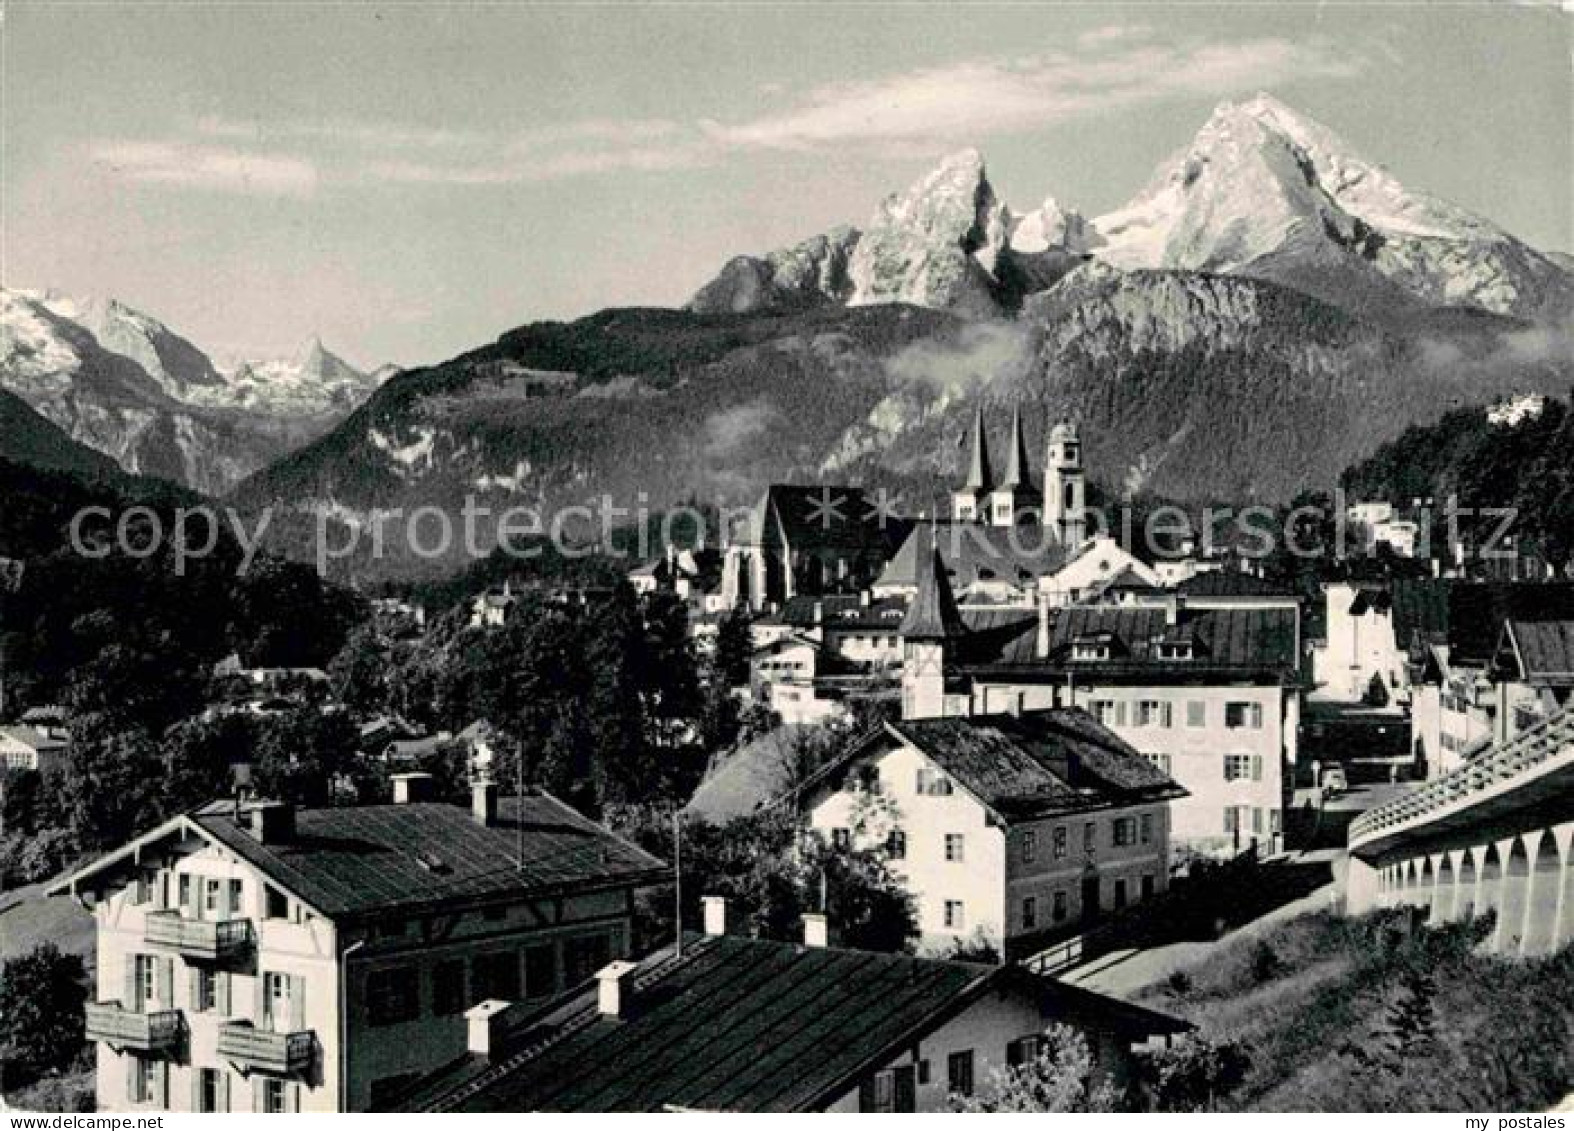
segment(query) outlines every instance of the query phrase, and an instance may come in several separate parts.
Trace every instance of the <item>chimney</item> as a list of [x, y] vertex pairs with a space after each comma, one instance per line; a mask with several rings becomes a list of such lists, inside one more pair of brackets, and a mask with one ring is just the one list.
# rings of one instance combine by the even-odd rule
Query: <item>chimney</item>
[[872, 600], [872, 590], [865, 588], [860, 591], [860, 605], [864, 608], [870, 607]]
[[434, 792], [435, 778], [428, 772], [406, 772], [392, 775], [394, 803], [401, 805], [430, 801]]
[[484, 777], [472, 781], [472, 816], [476, 823], [485, 826], [493, 826], [497, 823], [498, 803], [498, 787], [496, 783]]
[[295, 808], [289, 803], [268, 801], [255, 804], [249, 812], [250, 830], [252, 836], [261, 844], [272, 845], [288, 843], [295, 838]]
[[722, 896], [704, 896], [702, 900], [703, 908], [704, 928], [706, 936], [723, 936], [731, 933], [730, 911], [728, 900]]
[[1035, 654], [1037, 658], [1044, 659], [1048, 657], [1050, 649], [1050, 608], [1048, 595], [1041, 591], [1037, 594], [1038, 614], [1038, 624], [1035, 645]]
[[1184, 604], [1184, 597], [1178, 593], [1172, 592], [1165, 598], [1165, 621], [1167, 626], [1173, 627], [1178, 623], [1180, 613]]
[[511, 1002], [495, 999], [486, 999], [465, 1011], [468, 1033], [468, 1051], [474, 1055], [490, 1058], [501, 1052], [501, 1038], [503, 1034], [505, 1013], [510, 1007]]
[[616, 960], [601, 969], [596, 975], [598, 983], [598, 1008], [601, 1015], [611, 1017], [624, 1017], [631, 1003], [632, 985], [626, 985], [629, 974], [637, 968], [635, 963], [624, 960]]
[[802, 915], [803, 935], [803, 942], [806, 947], [823, 949], [829, 946], [829, 929], [827, 916], [823, 913], [815, 912], [807, 912]]
[[817, 625], [821, 624], [823, 620], [823, 602], [816, 600], [813, 605], [813, 623]]

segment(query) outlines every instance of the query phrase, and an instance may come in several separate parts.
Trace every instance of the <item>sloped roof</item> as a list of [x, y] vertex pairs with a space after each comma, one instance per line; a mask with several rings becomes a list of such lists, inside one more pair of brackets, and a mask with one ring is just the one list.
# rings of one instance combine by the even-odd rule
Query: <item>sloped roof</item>
[[942, 640], [956, 638], [965, 634], [966, 629], [957, 607], [939, 550], [932, 545], [929, 554], [928, 568], [919, 574], [917, 590], [901, 624], [901, 636], [911, 640]]
[[685, 807], [685, 812], [718, 824], [753, 813], [762, 806], [786, 794], [795, 784], [791, 773], [796, 743], [818, 728], [803, 724], [786, 724], [770, 731], [726, 755], [706, 775]]
[[[1032, 588], [1039, 577], [1057, 572], [1067, 563], [1068, 555], [1051, 528], [1035, 524], [1001, 527], [980, 523], [938, 522], [919, 525], [901, 544], [880, 575], [877, 586], [914, 587], [932, 546], [938, 545], [953, 586], [965, 588], [979, 582], [1001, 582]], [[922, 533], [926, 526], [933, 525], [937, 534], [931, 539]]]
[[47, 752], [65, 748], [69, 744], [66, 740], [50, 736], [32, 726], [25, 725], [0, 726], [0, 734], [16, 742], [40, 752]]
[[972, 437], [969, 470], [963, 489], [967, 491], [982, 493], [992, 490], [994, 486], [994, 481], [987, 448], [987, 439], [982, 405], [980, 404], [976, 411]]
[[1519, 678], [1532, 683], [1565, 686], [1574, 685], [1574, 620], [1525, 620], [1511, 619], [1505, 623], [1505, 639], [1510, 644], [1519, 669]]
[[[875, 630], [894, 631], [905, 615], [908, 603], [900, 597], [872, 599], [866, 604], [860, 595], [827, 595], [823, 596], [796, 596], [786, 601], [777, 613], [766, 619], [765, 623], [779, 623], [801, 627], [819, 626], [829, 631], [862, 631]], [[818, 622], [814, 613], [818, 605], [820, 615]]]
[[1002, 488], [1015, 490], [1019, 492], [1031, 491], [1034, 487], [1027, 453], [1020, 406], [1013, 409], [1012, 428], [1007, 469], [1001, 484]]
[[779, 537], [795, 549], [835, 548], [853, 550], [877, 550], [888, 555], [908, 535], [913, 522], [882, 511], [859, 488], [841, 485], [775, 485], [769, 486], [751, 512], [746, 528], [734, 532], [733, 539], [736, 544], [758, 546], [775, 545]]
[[503, 1053], [492, 1060], [465, 1055], [429, 1077], [402, 1106], [407, 1110], [428, 1112], [619, 1111], [695, 1110], [781, 1113], [821, 1109], [855, 1087], [863, 1076], [892, 1059], [987, 993], [1013, 990], [1037, 998], [1042, 1016], [1092, 1018], [1134, 1040], [1188, 1029], [1185, 1022], [1005, 966], [987, 966], [726, 936], [689, 936], [679, 957], [669, 947], [647, 958], [625, 977], [633, 999], [624, 1017], [600, 1015], [594, 986], [521, 1021], [503, 1039]]
[[1294, 595], [1287, 589], [1267, 580], [1237, 569], [1220, 569], [1205, 571], [1194, 575], [1177, 586], [1177, 591], [1188, 597], [1231, 597], [1270, 596], [1289, 597]]
[[[1049, 619], [1049, 648], [1047, 657], [1038, 657], [1036, 625], [1019, 621], [1015, 632], [1001, 631], [998, 647], [988, 653], [978, 652], [967, 660], [971, 666], [1037, 668], [1054, 671], [1093, 669], [1105, 672], [1132, 670], [1157, 676], [1222, 670], [1242, 674], [1283, 676], [1299, 671], [1295, 608], [1179, 609], [1175, 627], [1167, 623], [1168, 611], [1161, 607], [1072, 606], [1051, 611]], [[1089, 638], [1107, 633], [1117, 645], [1118, 659], [1106, 661], [1073, 659], [1072, 641]], [[1193, 660], [1174, 660], [1161, 657], [1155, 646], [1160, 641], [1176, 639], [1176, 627], [1188, 631], [1197, 651]]]

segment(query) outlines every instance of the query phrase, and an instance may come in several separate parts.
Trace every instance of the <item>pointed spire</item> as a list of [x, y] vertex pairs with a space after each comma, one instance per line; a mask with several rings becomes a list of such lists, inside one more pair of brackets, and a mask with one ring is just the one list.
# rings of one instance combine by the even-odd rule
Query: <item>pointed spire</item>
[[966, 628], [954, 599], [945, 565], [940, 554], [935, 524], [931, 523], [927, 528], [920, 526], [916, 535], [925, 540], [918, 545], [919, 557], [916, 593], [901, 626], [901, 635], [908, 640], [946, 640], [965, 635]]
[[1001, 486], [1005, 488], [1031, 488], [1031, 481], [1020, 405], [1013, 409], [1012, 431], [1007, 472]]
[[989, 462], [985, 432], [983, 407], [981, 402], [977, 409], [973, 430], [970, 469], [963, 489], [980, 492], [987, 492], [993, 489], [994, 484]]

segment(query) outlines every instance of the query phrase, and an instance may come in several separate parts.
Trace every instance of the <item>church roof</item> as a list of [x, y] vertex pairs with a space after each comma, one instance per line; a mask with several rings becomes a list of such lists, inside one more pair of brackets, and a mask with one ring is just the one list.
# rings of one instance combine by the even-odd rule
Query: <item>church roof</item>
[[769, 486], [753, 509], [745, 529], [734, 531], [734, 543], [758, 547], [777, 545], [779, 540], [795, 550], [823, 549], [876, 550], [887, 553], [901, 542], [913, 525], [911, 520], [897, 517], [867, 497], [861, 488], [841, 485], [774, 485]]
[[963, 490], [978, 492], [987, 492], [993, 489], [994, 483], [988, 455], [983, 410], [981, 404], [977, 410], [974, 423], [969, 471]]
[[901, 633], [905, 639], [919, 640], [948, 639], [965, 635], [966, 629], [956, 605], [944, 564], [934, 540], [934, 530], [932, 525], [929, 529], [928, 568], [920, 573], [917, 582], [917, 591], [902, 623]]
[[1068, 553], [1051, 528], [1033, 523], [1001, 528], [982, 523], [939, 523], [933, 524], [936, 538], [930, 539], [928, 524], [915, 528], [888, 563], [876, 583], [880, 587], [917, 587], [921, 567], [927, 564], [927, 549], [937, 543], [953, 586], [967, 587], [982, 582], [1004, 582], [1027, 588], [1034, 586], [1038, 578], [1058, 572], [1068, 562]]
[[1031, 490], [1033, 486], [1030, 468], [1028, 460], [1020, 407], [1013, 410], [1012, 430], [1006, 474], [1001, 484], [1002, 488], [1021, 490]]

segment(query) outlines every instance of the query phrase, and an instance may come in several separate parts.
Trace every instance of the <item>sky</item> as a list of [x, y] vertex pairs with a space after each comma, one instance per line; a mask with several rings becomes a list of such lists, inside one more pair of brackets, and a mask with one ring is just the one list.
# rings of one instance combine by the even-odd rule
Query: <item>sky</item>
[[1187, 143], [1218, 102], [1266, 91], [1331, 128], [1404, 181], [1480, 212], [1539, 248], [1574, 251], [1570, 15], [1544, 4], [975, 4], [627, 5], [486, 3], [74, 3], [69, 0], [0, 0], [0, 284], [114, 297], [160, 318], [216, 356], [286, 356], [314, 335], [358, 365], [435, 363], [531, 320], [573, 318], [611, 305], [678, 305], [733, 256], [783, 247], [840, 223], [863, 224], [886, 194], [904, 188], [949, 151], [971, 144], [984, 152], [997, 194], [1023, 212], [1049, 196], [1092, 217], [1137, 194], [1161, 160]]

